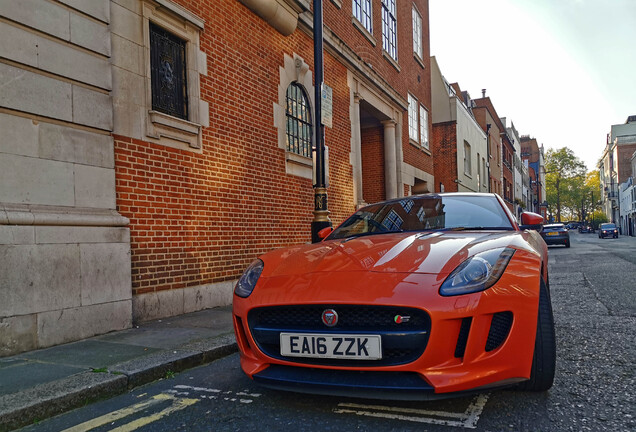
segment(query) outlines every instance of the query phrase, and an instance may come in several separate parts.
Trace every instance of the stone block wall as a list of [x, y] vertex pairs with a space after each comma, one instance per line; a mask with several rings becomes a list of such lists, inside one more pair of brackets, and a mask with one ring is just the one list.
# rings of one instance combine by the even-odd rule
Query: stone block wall
[[130, 238], [127, 219], [116, 212], [114, 142], [110, 134], [113, 127], [110, 24], [110, 0], [22, 0], [0, 2], [0, 175], [0, 297], [0, 356], [62, 343], [131, 326]]

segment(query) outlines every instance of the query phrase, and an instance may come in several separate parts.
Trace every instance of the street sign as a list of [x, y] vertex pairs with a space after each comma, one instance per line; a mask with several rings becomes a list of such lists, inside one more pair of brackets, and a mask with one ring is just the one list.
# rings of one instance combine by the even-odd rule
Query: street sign
[[322, 96], [322, 100], [321, 123], [327, 127], [332, 128], [333, 107], [332, 94], [332, 88], [323, 83], [321, 92]]

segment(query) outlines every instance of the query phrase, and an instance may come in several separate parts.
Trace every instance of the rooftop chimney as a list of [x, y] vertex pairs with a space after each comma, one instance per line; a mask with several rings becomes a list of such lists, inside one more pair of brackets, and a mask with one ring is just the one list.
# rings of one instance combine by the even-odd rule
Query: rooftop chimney
[[486, 89], [482, 89], [482, 97], [485, 97], [486, 95]]

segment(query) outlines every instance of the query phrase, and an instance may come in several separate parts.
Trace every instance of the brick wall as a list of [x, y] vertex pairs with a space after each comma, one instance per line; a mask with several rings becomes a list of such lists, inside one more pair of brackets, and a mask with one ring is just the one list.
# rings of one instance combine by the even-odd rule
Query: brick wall
[[384, 200], [386, 196], [384, 164], [384, 140], [382, 127], [365, 128], [361, 130], [362, 154], [363, 178], [363, 197], [366, 203], [372, 203]]
[[433, 124], [431, 147], [432, 151], [435, 156], [434, 162], [435, 178], [435, 190], [440, 192], [440, 183], [444, 185], [445, 192], [458, 192], [458, 185], [456, 181], [458, 178], [457, 155], [457, 135], [456, 128], [457, 126], [455, 121], [446, 122]]
[[617, 146], [618, 158], [618, 182], [621, 183], [627, 181], [628, 178], [635, 175], [632, 171], [631, 158], [636, 150], [636, 143], [632, 144], [620, 144]]
[[[310, 241], [310, 225], [313, 218], [313, 192], [311, 180], [285, 173], [285, 151], [279, 147], [273, 115], [273, 104], [278, 102], [279, 68], [284, 65], [284, 55], [300, 55], [313, 71], [313, 43], [311, 37], [299, 29], [289, 36], [283, 36], [238, 1], [203, 2], [191, 0], [174, 0], [206, 22], [200, 37], [200, 48], [207, 56], [207, 76], [201, 74], [201, 99], [209, 103], [210, 126], [203, 129], [202, 154], [181, 150], [119, 135], [115, 136], [117, 209], [130, 220], [132, 257], [133, 294], [140, 294], [188, 287], [236, 279], [255, 257], [274, 248]], [[374, 0], [374, 35], [379, 43], [375, 47], [351, 23], [351, 2], [343, 2], [341, 10], [331, 2], [324, 2], [325, 24], [372, 66], [379, 76], [405, 99], [409, 91], [430, 109], [430, 90], [428, 32], [428, 1], [415, 0], [423, 17], [424, 49], [424, 68], [414, 59], [412, 50], [411, 7], [398, 8], [398, 43], [400, 72], [382, 56], [380, 0]], [[333, 90], [333, 128], [325, 129], [330, 161], [329, 209], [333, 223], [338, 224], [354, 210], [352, 168], [349, 161], [351, 148], [350, 90], [347, 83], [347, 68], [325, 49], [324, 70], [325, 81]], [[384, 198], [383, 148], [381, 128], [364, 147], [365, 198], [368, 202]], [[432, 173], [433, 164], [431, 156], [409, 144], [406, 131], [403, 135], [404, 160], [418, 168]], [[408, 131], [407, 116], [404, 112], [402, 130]], [[366, 185], [372, 187], [367, 197]]]

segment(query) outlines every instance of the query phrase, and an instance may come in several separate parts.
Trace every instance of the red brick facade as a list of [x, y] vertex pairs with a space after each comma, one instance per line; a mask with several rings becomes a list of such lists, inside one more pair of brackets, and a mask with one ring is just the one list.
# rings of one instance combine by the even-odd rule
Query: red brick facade
[[440, 185], [444, 185], [444, 192], [458, 192], [458, 186], [456, 181], [458, 177], [457, 166], [457, 125], [455, 121], [439, 123], [433, 125], [432, 151], [435, 156], [434, 160], [434, 164], [436, 184], [436, 190], [440, 191]]
[[[207, 55], [207, 75], [201, 75], [201, 99], [209, 103], [209, 127], [203, 128], [202, 154], [115, 135], [117, 207], [120, 213], [130, 219], [133, 293], [137, 294], [182, 288], [236, 279], [256, 256], [274, 248], [311, 241], [310, 224], [313, 217], [313, 192], [311, 180], [286, 173], [285, 149], [280, 149], [272, 105], [279, 103], [278, 90], [285, 55], [299, 55], [313, 71], [313, 40], [302, 22], [290, 36], [283, 36], [237, 0], [212, 1], [174, 0], [206, 23], [200, 37], [201, 50]], [[413, 56], [411, 7], [398, 6], [398, 70], [382, 54], [381, 1], [373, 0], [375, 47], [352, 23], [352, 2], [346, 1], [339, 10], [331, 1], [324, 1], [325, 26], [375, 71], [381, 82], [406, 101], [409, 92], [430, 111], [430, 88], [428, 28], [428, 0], [416, 0], [408, 5], [415, 4], [423, 19], [423, 68]], [[348, 81], [348, 65], [331, 49], [325, 49], [324, 68], [325, 83], [333, 89], [333, 128], [326, 128], [326, 144], [329, 149], [329, 208], [332, 222], [336, 225], [355, 210], [351, 153], [351, 92]], [[369, 202], [385, 198], [383, 136], [381, 127], [376, 130], [362, 130], [364, 198]], [[432, 175], [433, 157], [408, 143], [408, 114], [402, 111], [402, 139], [403, 161]], [[409, 191], [408, 184], [397, 187]]]
[[617, 163], [618, 169], [618, 180], [619, 184], [627, 181], [629, 177], [636, 175], [636, 173], [633, 173], [631, 167], [632, 169], [631, 161], [632, 157], [636, 151], [636, 143], [631, 144], [619, 144], [617, 147], [617, 153], [618, 159]]
[[363, 195], [365, 202], [372, 203], [386, 199], [386, 192], [384, 166], [384, 144], [383, 131], [381, 127], [374, 127], [361, 129], [362, 155], [363, 177]]

